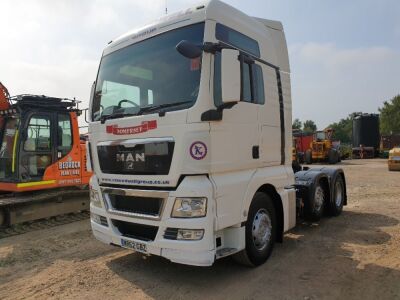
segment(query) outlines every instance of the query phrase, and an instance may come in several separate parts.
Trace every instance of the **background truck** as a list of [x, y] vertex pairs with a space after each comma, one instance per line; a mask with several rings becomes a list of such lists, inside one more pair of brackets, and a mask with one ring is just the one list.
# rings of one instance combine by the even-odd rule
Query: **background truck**
[[80, 139], [77, 116], [81, 113], [77, 106], [77, 101], [43, 96], [30, 95], [10, 96], [6, 88], [0, 82], [0, 227], [8, 226], [15, 224], [89, 209], [89, 193], [87, 188], [91, 174], [86, 168], [86, 143]]
[[275, 242], [282, 242], [284, 233], [294, 227], [298, 218], [317, 220], [324, 214], [339, 215], [347, 201], [345, 178], [342, 170], [322, 168], [292, 172], [291, 96], [289, 60], [283, 28], [280, 22], [250, 17], [218, 0], [206, 3], [160, 19], [154, 23], [126, 34], [110, 43], [104, 50], [96, 80], [93, 86], [90, 107], [89, 142], [90, 160], [94, 175], [91, 179], [91, 224], [95, 238], [106, 243], [132, 249], [144, 253], [162, 256], [174, 262], [200, 266], [211, 266], [216, 259], [230, 255], [246, 265], [256, 266], [265, 262], [271, 253]]

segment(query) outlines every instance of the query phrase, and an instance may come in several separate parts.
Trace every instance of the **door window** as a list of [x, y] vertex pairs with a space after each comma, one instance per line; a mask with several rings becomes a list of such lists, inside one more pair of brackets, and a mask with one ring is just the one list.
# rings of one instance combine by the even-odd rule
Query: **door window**
[[57, 139], [57, 149], [58, 157], [59, 159], [67, 155], [72, 149], [73, 141], [71, 121], [69, 114], [58, 114], [58, 118]]
[[30, 120], [27, 129], [23, 149], [25, 153], [22, 157], [21, 166], [21, 177], [42, 177], [47, 167], [52, 164], [52, 144], [51, 123], [50, 116], [46, 115], [33, 115]]
[[43, 116], [35, 115], [31, 117], [27, 130], [27, 138], [24, 144], [24, 150], [33, 152], [38, 151], [51, 151], [51, 141], [50, 134], [51, 136], [50, 117], [48, 116]]

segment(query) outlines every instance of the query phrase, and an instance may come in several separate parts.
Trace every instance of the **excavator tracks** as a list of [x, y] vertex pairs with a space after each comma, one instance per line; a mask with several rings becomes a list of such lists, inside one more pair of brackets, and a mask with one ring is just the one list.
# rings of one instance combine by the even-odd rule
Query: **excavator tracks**
[[89, 219], [90, 214], [87, 210], [82, 212], [74, 213], [52, 217], [47, 219], [38, 220], [20, 224], [18, 224], [8, 227], [0, 228], [0, 239], [31, 232], [34, 231], [46, 229], [74, 222]]
[[89, 193], [88, 189], [68, 189], [62, 188], [53, 190], [18, 194], [15, 195], [11, 194], [0, 195], [0, 228], [5, 228], [19, 224], [23, 224], [37, 220], [46, 219], [58, 216], [81, 212], [89, 210]]

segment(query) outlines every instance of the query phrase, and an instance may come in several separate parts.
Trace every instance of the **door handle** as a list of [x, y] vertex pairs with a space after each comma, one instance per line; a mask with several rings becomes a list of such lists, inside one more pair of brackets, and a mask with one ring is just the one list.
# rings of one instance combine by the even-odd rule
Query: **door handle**
[[252, 147], [252, 155], [253, 159], [259, 159], [259, 147], [260, 146], [256, 145]]

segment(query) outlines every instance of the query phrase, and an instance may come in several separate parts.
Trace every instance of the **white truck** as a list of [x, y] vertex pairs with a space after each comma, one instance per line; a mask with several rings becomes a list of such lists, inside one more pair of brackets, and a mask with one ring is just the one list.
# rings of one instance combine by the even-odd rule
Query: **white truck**
[[216, 259], [233, 254], [238, 261], [250, 266], [257, 266], [267, 261], [275, 242], [282, 242], [284, 233], [294, 227], [298, 218], [317, 220], [324, 214], [339, 215], [347, 200], [344, 172], [339, 169], [311, 169], [294, 173], [291, 166], [292, 129], [290, 75], [288, 53], [283, 28], [280, 22], [251, 17], [220, 1], [213, 0], [204, 4], [164, 17], [149, 25], [130, 32], [109, 43], [103, 53], [96, 81], [93, 86], [90, 106], [89, 147], [90, 164], [94, 174], [91, 180], [91, 224], [95, 238], [105, 243], [132, 249], [139, 252], [161, 256], [178, 263], [201, 266], [211, 266]]

